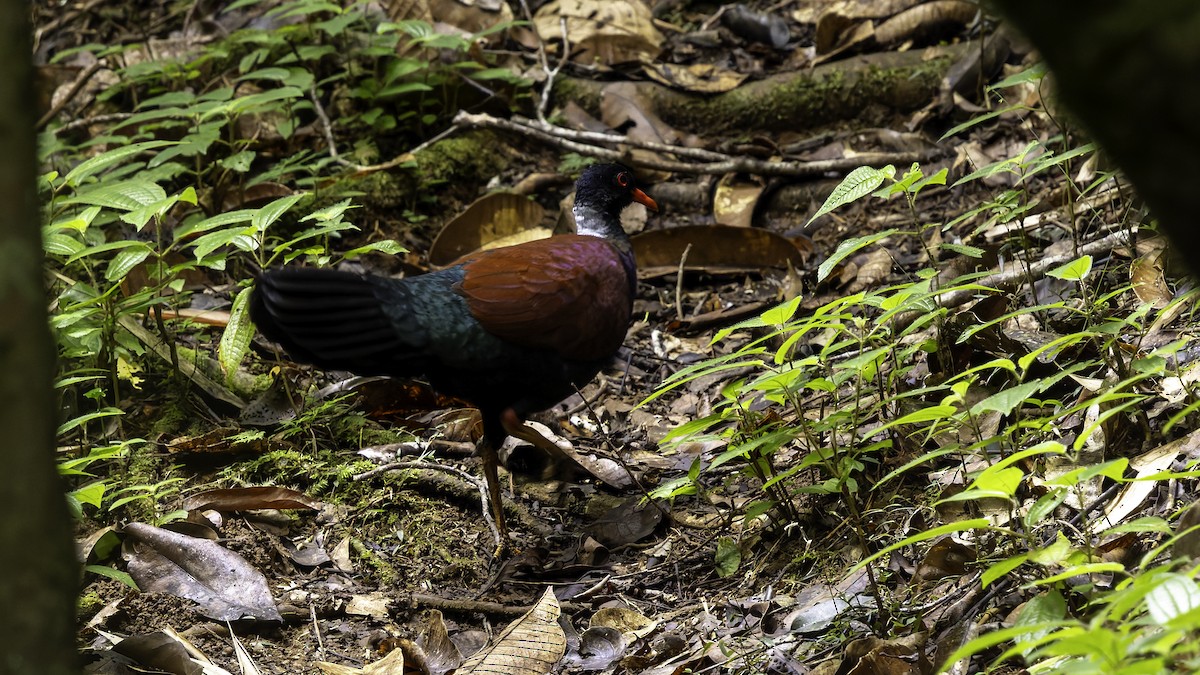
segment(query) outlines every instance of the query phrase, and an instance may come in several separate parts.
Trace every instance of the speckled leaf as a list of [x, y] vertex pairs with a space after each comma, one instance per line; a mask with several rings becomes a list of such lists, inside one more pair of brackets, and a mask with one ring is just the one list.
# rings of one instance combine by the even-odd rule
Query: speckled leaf
[[542, 675], [549, 672], [564, 655], [566, 648], [566, 636], [557, 622], [560, 612], [559, 604], [551, 588], [547, 590], [537, 604], [524, 615], [512, 623], [500, 634], [496, 643], [481, 650], [464, 663], [457, 672], [463, 675], [481, 674], [524, 675]]

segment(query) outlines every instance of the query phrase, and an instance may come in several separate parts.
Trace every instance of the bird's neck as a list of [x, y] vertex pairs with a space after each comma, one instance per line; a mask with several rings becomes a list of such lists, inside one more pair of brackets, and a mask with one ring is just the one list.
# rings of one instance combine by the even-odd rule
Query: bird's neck
[[577, 204], [573, 208], [576, 225], [576, 232], [581, 235], [595, 236], [616, 242], [628, 242], [628, 237], [621, 224], [619, 217], [615, 218], [602, 212], [587, 204]]

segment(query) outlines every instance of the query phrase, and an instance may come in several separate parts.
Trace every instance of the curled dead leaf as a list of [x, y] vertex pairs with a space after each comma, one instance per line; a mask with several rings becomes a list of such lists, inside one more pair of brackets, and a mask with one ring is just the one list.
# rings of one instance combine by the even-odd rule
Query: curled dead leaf
[[449, 265], [464, 255], [480, 250], [500, 247], [548, 237], [551, 233], [550, 229], [541, 226], [545, 210], [536, 202], [525, 196], [511, 192], [495, 192], [484, 196], [474, 202], [464, 211], [445, 225], [431, 246], [429, 253], [430, 264], [437, 266]]
[[742, 180], [735, 174], [727, 174], [718, 181], [713, 200], [713, 214], [718, 224], [739, 227], [751, 227], [755, 209], [764, 190], [764, 186], [758, 182]]
[[645, 232], [632, 237], [633, 245], [639, 268], [639, 277], [650, 278], [675, 273], [678, 269], [685, 250], [688, 250], [684, 270], [723, 274], [734, 273], [760, 272], [767, 268], [786, 268], [789, 262], [798, 267], [803, 267], [806, 255], [790, 240], [766, 229], [721, 226], [689, 226]]

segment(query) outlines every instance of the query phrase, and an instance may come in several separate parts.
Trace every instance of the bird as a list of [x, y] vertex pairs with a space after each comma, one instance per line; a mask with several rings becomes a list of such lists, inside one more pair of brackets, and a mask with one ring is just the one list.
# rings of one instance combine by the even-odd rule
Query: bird
[[508, 536], [500, 495], [497, 451], [509, 434], [550, 452], [562, 452], [524, 421], [530, 413], [546, 409], [583, 387], [611, 360], [623, 344], [631, 319], [636, 283], [636, 264], [630, 239], [620, 223], [623, 210], [636, 201], [657, 212], [657, 203], [641, 188], [631, 168], [611, 162], [585, 167], [577, 181], [573, 210], [577, 232], [470, 254], [443, 269], [401, 279], [322, 268], [287, 266], [263, 272], [257, 280], [249, 302], [250, 317], [263, 336], [280, 345], [291, 358], [328, 370], [422, 379], [440, 393], [466, 401], [480, 411], [483, 433], [477, 446], [501, 552]]

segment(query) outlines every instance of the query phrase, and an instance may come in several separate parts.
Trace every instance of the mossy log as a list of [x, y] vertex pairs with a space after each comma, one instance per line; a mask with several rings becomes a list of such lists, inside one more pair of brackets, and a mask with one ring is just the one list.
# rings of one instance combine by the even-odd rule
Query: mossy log
[[[717, 95], [700, 95], [676, 90], [651, 82], [637, 82], [637, 90], [663, 121], [677, 129], [710, 137], [721, 134], [788, 131], [812, 129], [848, 120], [876, 124], [894, 114], [915, 110], [935, 99], [950, 68], [979, 45], [973, 42], [919, 50], [866, 55], [820, 65], [811, 69], [778, 74]], [[565, 78], [555, 84], [559, 102], [572, 100], [591, 113], [598, 115], [603, 89], [609, 83], [573, 78]]]

